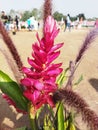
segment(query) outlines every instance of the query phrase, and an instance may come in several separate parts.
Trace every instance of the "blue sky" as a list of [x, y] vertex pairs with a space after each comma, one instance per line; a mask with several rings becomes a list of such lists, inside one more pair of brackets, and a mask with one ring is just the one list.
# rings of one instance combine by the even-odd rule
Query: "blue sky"
[[[98, 17], [98, 0], [52, 0], [53, 2], [53, 9], [54, 11], [58, 11], [64, 14], [65, 15], [69, 13], [71, 16], [75, 16], [80, 13], [84, 13], [87, 18], [92, 17]], [[10, 10], [10, 9], [19, 10], [30, 10], [34, 8], [39, 8], [37, 9], [41, 8], [41, 7], [43, 4], [44, 0], [0, 0], [0, 11], [5, 10], [6, 12]]]

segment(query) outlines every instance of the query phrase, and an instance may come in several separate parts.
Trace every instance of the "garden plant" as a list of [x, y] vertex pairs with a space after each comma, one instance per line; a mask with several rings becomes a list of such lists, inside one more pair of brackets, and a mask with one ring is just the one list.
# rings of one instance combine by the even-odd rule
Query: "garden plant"
[[[15, 81], [4, 72], [0, 69], [0, 88], [2, 92], [2, 95], [10, 105], [13, 105], [19, 113], [28, 114], [30, 121], [30, 129], [25, 126], [22, 128], [17, 128], [17, 130], [79, 130], [78, 126], [75, 122], [75, 116], [79, 113], [83, 121], [87, 123], [87, 128], [91, 130], [98, 130], [98, 115], [94, 111], [89, 108], [89, 106], [83, 98], [73, 90], [73, 85], [74, 87], [73, 80], [74, 74], [77, 68], [80, 64], [82, 58], [87, 50], [98, 35], [98, 29], [96, 28], [92, 29], [86, 36], [77, 56], [76, 57], [75, 61], [69, 61], [69, 67], [64, 69], [62, 67], [62, 63], [55, 63], [55, 59], [60, 55], [60, 49], [64, 43], [57, 43], [59, 44], [54, 43], [55, 39], [60, 31], [55, 20], [52, 15], [52, 0], [45, 0], [43, 8], [43, 35], [41, 39], [37, 32], [36, 35], [37, 41], [32, 44], [32, 57], [27, 59], [30, 67], [26, 67], [24, 66], [16, 48], [8, 33], [5, 29], [1, 21], [0, 22], [0, 33], [11, 54], [16, 66], [12, 63], [10, 58], [9, 58], [4, 50], [0, 48], [0, 50], [4, 55], [14, 74], [16, 81]], [[79, 79], [75, 85], [78, 85], [82, 79], [81, 75]], [[67, 73], [70, 73], [69, 77], [67, 77]]]

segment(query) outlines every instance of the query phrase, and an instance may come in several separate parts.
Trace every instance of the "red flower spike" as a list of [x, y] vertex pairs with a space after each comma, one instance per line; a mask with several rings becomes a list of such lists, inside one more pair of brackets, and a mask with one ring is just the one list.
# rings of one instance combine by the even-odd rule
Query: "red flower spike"
[[32, 104], [36, 109], [40, 108], [43, 104], [49, 104], [52, 108], [54, 105], [54, 103], [52, 99], [53, 92], [57, 90], [58, 87], [56, 83], [56, 77], [61, 73], [63, 69], [59, 67], [61, 67], [62, 63], [54, 64], [55, 63], [51, 63], [59, 56], [60, 52], [61, 51], [57, 50], [63, 46], [63, 43], [55, 44], [54, 46], [54, 40], [55, 38], [59, 32], [59, 31], [56, 25], [56, 21], [50, 16], [46, 19], [46, 22], [44, 28], [44, 35], [42, 39], [40, 39], [38, 33], [36, 35], [38, 42], [35, 42], [32, 46], [33, 51], [32, 54], [32, 59], [30, 58], [28, 58], [28, 62], [31, 66], [31, 68], [22, 67], [24, 68], [22, 69], [25, 74], [26, 75], [24, 79], [21, 80], [21, 84], [25, 86], [26, 88], [24, 91], [24, 95]]

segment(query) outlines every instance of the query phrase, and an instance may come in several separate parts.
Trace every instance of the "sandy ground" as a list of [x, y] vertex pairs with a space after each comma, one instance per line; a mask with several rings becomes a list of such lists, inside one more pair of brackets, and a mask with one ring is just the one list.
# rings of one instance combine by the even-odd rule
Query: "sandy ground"
[[[83, 81], [75, 88], [75, 91], [85, 99], [90, 106], [90, 108], [96, 112], [98, 115], [98, 37], [92, 44], [90, 48], [87, 51], [82, 59], [82, 60], [75, 73], [75, 77], [73, 82], [75, 83], [81, 75], [82, 73], [83, 77]], [[57, 37], [55, 41], [55, 43], [65, 42], [64, 43], [64, 45], [62, 49], [61, 50], [61, 54], [57, 60], [55, 61], [58, 62], [63, 62], [63, 66], [64, 70], [67, 66], [68, 68], [69, 61], [72, 60], [74, 61], [80, 47], [89, 29], [83, 29], [79, 30], [73, 30], [70, 32], [66, 31], [66, 32], [61, 31]], [[2, 97], [0, 94], [0, 130], [12, 130], [16, 128], [21, 127], [25, 125], [29, 126], [29, 123], [28, 118], [26, 115], [24, 116], [21, 114], [19, 114], [12, 109], [6, 102]], [[36, 36], [35, 38], [36, 31], [32, 32], [24, 31], [26, 32], [17, 32], [17, 34], [15, 35], [10, 34], [11, 37], [14, 42], [15, 45], [18, 50], [18, 51], [25, 66], [27, 66], [28, 65], [27, 60], [27, 56], [31, 57], [31, 52], [32, 42], [33, 44], [36, 40]], [[13, 73], [12, 72], [7, 63], [4, 57], [0, 51], [0, 69], [7, 73], [14, 79]], [[0, 40], [0, 46], [2, 46], [6, 51], [7, 49], [5, 45], [1, 38]], [[83, 129], [83, 125], [81, 121], [80, 124], [82, 126], [81, 130], [88, 130], [84, 128]], [[39, 33], [41, 37], [41, 33], [39, 31]]]

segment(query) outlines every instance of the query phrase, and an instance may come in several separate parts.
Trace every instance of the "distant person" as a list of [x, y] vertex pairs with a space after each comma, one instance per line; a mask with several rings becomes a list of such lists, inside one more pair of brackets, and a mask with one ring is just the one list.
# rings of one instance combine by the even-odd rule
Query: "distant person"
[[64, 33], [66, 31], [67, 25], [67, 19], [65, 17], [64, 24], [65, 28], [64, 26]]
[[17, 30], [19, 30], [19, 19], [17, 15], [16, 15], [15, 19], [16, 25]]
[[95, 23], [95, 27], [98, 28], [98, 19], [96, 19]]
[[27, 27], [29, 30], [30, 32], [31, 30], [31, 22], [30, 18], [28, 19], [27, 20]]
[[2, 21], [6, 29], [7, 31], [8, 29], [8, 17], [3, 10], [1, 16], [1, 21]]
[[16, 25], [16, 24], [14, 20], [12, 21], [11, 30], [13, 35], [16, 35], [16, 30], [17, 32]]
[[69, 30], [70, 32], [71, 30], [71, 21], [69, 13], [67, 16], [67, 26]]
[[75, 28], [76, 29], [77, 29], [79, 24], [79, 18], [78, 16], [76, 21], [75, 22], [75, 26], [74, 24]]
[[34, 24], [34, 30], [37, 31], [38, 29], [38, 22], [35, 17]]
[[7, 22], [8, 20], [8, 16], [4, 13], [6, 12], [2, 11], [1, 18], [2, 21], [5, 26]]
[[40, 22], [38, 22], [38, 30], [40, 27]]
[[8, 25], [8, 29], [10, 32], [11, 28], [11, 25], [12, 19], [10, 15], [8, 17], [8, 23], [7, 21]]

